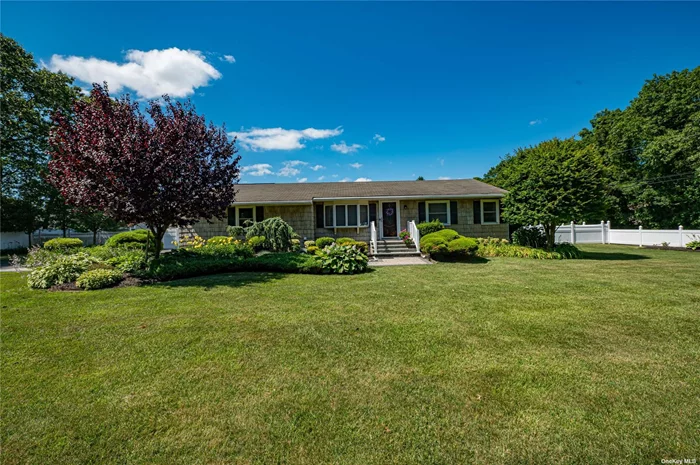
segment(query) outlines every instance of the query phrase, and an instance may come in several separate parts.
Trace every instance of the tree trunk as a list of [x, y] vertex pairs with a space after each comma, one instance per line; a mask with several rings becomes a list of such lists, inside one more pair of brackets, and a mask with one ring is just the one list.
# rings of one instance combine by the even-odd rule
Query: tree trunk
[[28, 237], [28, 248], [29, 250], [32, 246], [32, 232], [28, 232], [30, 233], [27, 233]]
[[65, 238], [67, 237], [67, 229], [64, 224], [62, 228], [62, 237]]
[[97, 242], [97, 236], [98, 230], [93, 230], [93, 244], [91, 245], [95, 246], [98, 245]]
[[162, 241], [167, 228], [167, 226], [148, 226], [150, 231], [153, 233], [155, 242], [154, 247], [155, 254], [153, 258], [158, 259], [162, 250]]
[[552, 249], [554, 248], [556, 227], [554, 224], [548, 223], [544, 225], [544, 226], [547, 239], [547, 248], [551, 250]]

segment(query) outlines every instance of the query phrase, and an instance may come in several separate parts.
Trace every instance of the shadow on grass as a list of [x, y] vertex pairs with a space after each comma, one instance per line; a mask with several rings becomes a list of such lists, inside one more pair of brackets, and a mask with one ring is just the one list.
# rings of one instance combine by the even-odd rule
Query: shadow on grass
[[598, 260], [602, 261], [611, 260], [618, 260], [622, 261], [633, 260], [640, 260], [651, 259], [648, 256], [630, 253], [612, 252], [607, 253], [605, 252], [592, 252], [582, 251], [581, 259], [586, 260]]
[[194, 277], [184, 278], [161, 282], [155, 282], [147, 285], [158, 288], [171, 288], [194, 287], [202, 288], [207, 291], [216, 287], [225, 286], [234, 288], [254, 284], [276, 281], [284, 278], [290, 273], [273, 272], [239, 271], [241, 272], [225, 272], [202, 275]]
[[490, 262], [487, 258], [475, 256], [476, 257], [464, 258], [444, 258], [436, 259], [434, 260], [440, 263], [455, 263], [476, 264], [482, 264]]

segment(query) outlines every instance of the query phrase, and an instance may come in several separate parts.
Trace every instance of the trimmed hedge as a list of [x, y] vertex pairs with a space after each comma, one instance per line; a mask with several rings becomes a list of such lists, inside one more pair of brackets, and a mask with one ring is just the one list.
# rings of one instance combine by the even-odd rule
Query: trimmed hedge
[[105, 245], [109, 247], [116, 247], [132, 245], [146, 245], [147, 242], [151, 244], [151, 247], [155, 247], [155, 237], [149, 230], [143, 229], [128, 231], [117, 234], [111, 237], [106, 241]]
[[333, 244], [335, 241], [335, 239], [331, 237], [322, 237], [317, 239], [316, 238], [315, 244], [318, 248], [322, 249]]
[[74, 249], [83, 248], [83, 241], [78, 238], [55, 238], [45, 242], [43, 246], [46, 250], [53, 251], [68, 251]]
[[437, 219], [430, 222], [423, 222], [416, 225], [419, 231], [421, 236], [422, 236], [434, 233], [444, 229], [444, 225]]
[[438, 260], [450, 260], [465, 259], [473, 256], [479, 247], [476, 239], [461, 236], [455, 231], [451, 229], [443, 229], [422, 237], [420, 243], [420, 248], [422, 252]]

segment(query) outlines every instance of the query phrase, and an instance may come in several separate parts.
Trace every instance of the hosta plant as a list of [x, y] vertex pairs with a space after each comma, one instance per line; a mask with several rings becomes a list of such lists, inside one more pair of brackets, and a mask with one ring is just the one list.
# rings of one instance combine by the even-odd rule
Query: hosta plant
[[92, 265], [99, 262], [99, 260], [85, 253], [78, 253], [76, 254], [59, 256], [51, 263], [33, 270], [28, 274], [28, 286], [35, 289], [46, 289], [55, 285], [73, 282]]
[[88, 290], [100, 289], [113, 286], [120, 282], [123, 278], [122, 272], [118, 270], [104, 269], [94, 269], [83, 273], [76, 279], [76, 286]]
[[321, 262], [323, 270], [328, 273], [341, 274], [351, 274], [360, 273], [366, 271], [368, 266], [368, 258], [357, 246], [339, 245], [335, 244], [327, 247], [318, 253], [319, 258]]

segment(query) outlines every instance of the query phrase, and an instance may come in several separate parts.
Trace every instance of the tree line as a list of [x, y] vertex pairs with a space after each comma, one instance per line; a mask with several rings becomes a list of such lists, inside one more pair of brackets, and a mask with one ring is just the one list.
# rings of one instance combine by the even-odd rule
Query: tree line
[[503, 217], [512, 224], [543, 224], [552, 243], [554, 238], [554, 228], [561, 223], [608, 220], [620, 228], [642, 226], [654, 229], [672, 229], [682, 225], [687, 228], [700, 228], [700, 66], [692, 70], [677, 71], [647, 80], [638, 94], [625, 109], [603, 110], [594, 116], [588, 127], [569, 139], [544, 141], [534, 146], [519, 148], [507, 155], [483, 177], [484, 181], [509, 190], [503, 205]]

